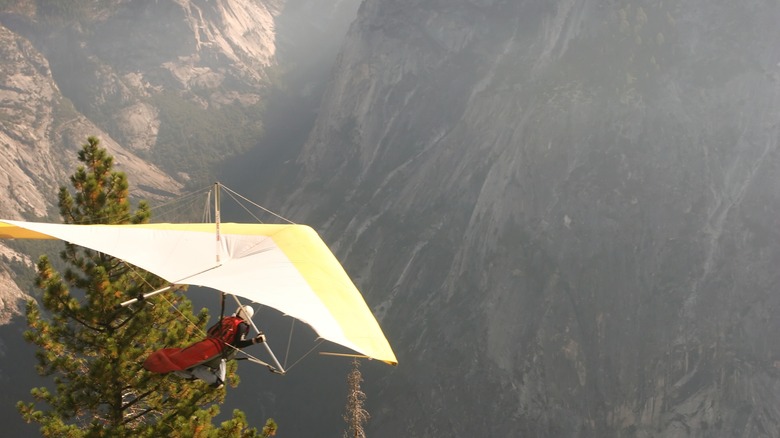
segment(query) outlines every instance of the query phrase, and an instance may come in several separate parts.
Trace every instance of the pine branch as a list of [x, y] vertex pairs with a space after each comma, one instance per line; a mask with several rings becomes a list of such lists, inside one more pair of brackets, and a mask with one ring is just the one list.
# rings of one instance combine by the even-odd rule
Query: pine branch
[[154, 411], [154, 409], [150, 408], [148, 408], [135, 415], [125, 419], [119, 424], [121, 425], [125, 425], [131, 423], [136, 420], [144, 416], [150, 412]]
[[69, 318], [80, 324], [85, 327], [96, 332], [101, 333], [105, 332], [105, 330], [101, 329], [90, 324], [85, 321], [72, 311], [69, 308], [66, 301], [64, 301], [62, 297], [57, 297], [57, 301], [58, 300], [62, 306], [63, 312]]
[[132, 401], [125, 404], [119, 408], [123, 411], [128, 409], [144, 399], [155, 391], [155, 389], [152, 389], [138, 396]]

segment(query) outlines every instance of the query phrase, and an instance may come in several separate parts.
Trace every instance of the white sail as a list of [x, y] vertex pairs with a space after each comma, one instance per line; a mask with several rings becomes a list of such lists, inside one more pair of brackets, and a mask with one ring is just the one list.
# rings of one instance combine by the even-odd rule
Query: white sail
[[320, 337], [372, 358], [396, 365], [397, 360], [379, 325], [359, 292], [341, 265], [316, 232], [306, 225], [248, 224], [220, 223], [220, 240], [216, 246], [215, 224], [193, 223], [173, 224], [103, 225], [72, 225], [0, 220], [0, 238], [58, 239], [113, 256], [154, 274], [173, 284], [204, 286], [232, 294], [269, 306], [310, 325]]

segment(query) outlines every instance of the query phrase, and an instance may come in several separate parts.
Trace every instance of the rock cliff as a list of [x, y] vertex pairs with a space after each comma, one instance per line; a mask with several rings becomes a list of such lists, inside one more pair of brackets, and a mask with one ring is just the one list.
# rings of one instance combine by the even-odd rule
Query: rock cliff
[[286, 214], [319, 224], [378, 314], [401, 362], [394, 372], [378, 371], [369, 380], [370, 436], [724, 437], [780, 436], [779, 309], [780, 259], [778, 149], [780, 142], [780, 8], [770, 2], [706, 2], [435, 0], [365, 0], [351, 28], [311, 136], [294, 166], [286, 169], [289, 203]]
[[[705, 437], [780, 436], [779, 266], [780, 262], [778, 147], [780, 139], [780, 8], [773, 2], [580, 0], [364, 0], [342, 49], [312, 132], [296, 160], [294, 146], [263, 164], [281, 171], [267, 206], [286, 200], [284, 214], [320, 228], [379, 316], [399, 359], [399, 368], [365, 367], [371, 436]], [[78, 19], [35, 9], [45, 2], [18, 1], [0, 13], [0, 139], [7, 198], [0, 198], [0, 213], [42, 217], [53, 209], [48, 196], [71, 170], [73, 153], [87, 135], [97, 135], [131, 172], [131, 181], [145, 197], [172, 194], [229, 151], [240, 151], [257, 134], [266, 96], [263, 84], [274, 71], [274, 22], [283, 2], [185, 0], [150, 2], [115, 0], [78, 10]], [[320, 361], [314, 373], [297, 373], [294, 380], [263, 380], [254, 407], [271, 411], [289, 436], [312, 436], [339, 430], [341, 403], [322, 399], [314, 410], [299, 408], [317, 393], [344, 386]], [[26, 264], [24, 256], [3, 248], [2, 256]], [[183, 143], [194, 160], [176, 161]], [[234, 173], [256, 175], [256, 161], [241, 169]], [[239, 136], [213, 136], [235, 126]]]
[[[52, 76], [48, 62], [26, 39], [17, 35], [0, 25], [0, 57], [2, 64], [0, 80], [0, 117], [2, 124], [0, 131], [0, 146], [3, 150], [0, 160], [0, 166], [3, 170], [0, 180], [0, 216], [9, 219], [41, 219], [49, 217], [54, 211], [58, 187], [66, 182], [77, 166], [77, 151], [89, 135], [101, 137], [101, 143], [114, 155], [117, 168], [127, 173], [138, 185], [137, 195], [150, 199], [158, 199], [162, 196], [178, 193], [182, 185], [158, 168], [121, 145], [73, 107], [61, 94]], [[18, 302], [24, 295], [6, 269], [0, 269], [3, 284], [0, 290], [0, 322], [7, 322], [9, 316], [18, 311]], [[6, 247], [4, 243], [0, 245], [0, 253], [21, 260], [31, 267], [31, 260]]]
[[232, 1], [183, 0], [156, 2], [138, 2], [115, 0], [100, 3], [77, 1], [68, 10], [64, 5], [58, 9], [45, 3], [24, 2], [29, 8], [7, 7], [1, 22], [16, 34], [28, 40], [45, 59], [58, 91], [80, 113], [129, 150], [162, 168], [179, 182], [211, 180], [215, 163], [252, 145], [261, 129], [263, 94], [270, 83], [269, 72], [275, 64], [275, 38], [274, 19], [282, 5], [281, 1], [236, 0]]
[[[253, 163], [246, 175], [250, 181], [258, 180], [258, 162], [275, 168], [276, 153], [293, 154], [306, 135], [336, 53], [359, 1], [343, 0], [333, 3], [310, 0], [170, 0], [148, 1], [110, 0], [39, 1], [35, 0], [0, 1], [0, 163], [0, 218], [56, 218], [56, 191], [75, 170], [76, 153], [89, 135], [97, 136], [115, 157], [119, 168], [128, 174], [134, 197], [162, 203], [179, 194], [214, 181], [224, 165], [229, 178], [233, 176], [232, 162]], [[18, 400], [29, 399], [29, 388], [46, 384], [35, 375], [32, 347], [23, 340], [24, 323], [18, 306], [31, 284], [30, 266], [40, 253], [56, 254], [60, 247], [34, 248], [17, 243], [0, 244], [0, 364], [0, 411], [6, 435], [23, 436], [35, 434], [37, 426], [24, 424], [14, 407]], [[221, 409], [229, 413], [234, 406], [245, 410], [251, 423], [259, 428], [270, 415], [252, 409], [257, 403], [255, 392], [241, 390], [238, 401], [229, 400]], [[299, 404], [275, 407], [292, 413], [301, 410]], [[239, 154], [251, 148], [263, 161]], [[263, 383], [266, 379], [246, 379]]]
[[[184, 185], [214, 178], [213, 166], [221, 160], [254, 144], [253, 134], [260, 133], [262, 96], [270, 81], [268, 71], [275, 63], [275, 18], [284, 3], [272, 0], [130, 2], [121, 0], [96, 3], [77, 1], [66, 4], [26, 1], [0, 4], [0, 145], [4, 149], [0, 161], [0, 217], [16, 219], [56, 217], [56, 193], [76, 168], [77, 152], [88, 136], [96, 136], [115, 158], [117, 169], [127, 173], [136, 198], [158, 201], [180, 194]], [[15, 298], [22, 292], [10, 282], [8, 288]]]

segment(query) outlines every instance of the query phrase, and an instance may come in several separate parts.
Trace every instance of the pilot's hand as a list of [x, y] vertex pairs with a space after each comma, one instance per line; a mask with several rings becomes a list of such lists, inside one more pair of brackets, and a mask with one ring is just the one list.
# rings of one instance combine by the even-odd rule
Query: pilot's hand
[[261, 333], [262, 334], [259, 334], [255, 337], [253, 339], [253, 344], [263, 343], [267, 340], [266, 339], [265, 335]]

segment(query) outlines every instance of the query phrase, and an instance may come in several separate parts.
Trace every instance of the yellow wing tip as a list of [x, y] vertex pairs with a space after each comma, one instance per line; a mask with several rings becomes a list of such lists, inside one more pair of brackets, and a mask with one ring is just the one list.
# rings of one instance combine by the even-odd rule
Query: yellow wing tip
[[48, 235], [33, 231], [10, 222], [9, 220], [0, 219], [0, 239], [55, 239]]

